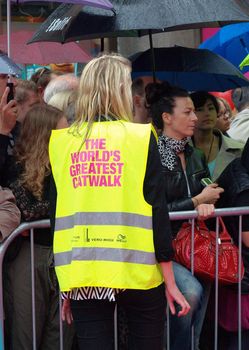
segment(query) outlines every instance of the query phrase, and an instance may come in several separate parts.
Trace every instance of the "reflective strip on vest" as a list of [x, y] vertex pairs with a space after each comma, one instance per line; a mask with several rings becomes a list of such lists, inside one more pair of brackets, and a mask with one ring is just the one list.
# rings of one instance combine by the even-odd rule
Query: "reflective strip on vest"
[[106, 248], [96, 248], [92, 247], [90, 248], [73, 248], [72, 251], [63, 252], [54, 254], [55, 264], [56, 268], [58, 266], [67, 265], [71, 264], [72, 260], [77, 261], [94, 261], [92, 260], [99, 261], [125, 262], [131, 263], [149, 265], [153, 265], [157, 264], [154, 252], [149, 252], [126, 249]]
[[106, 225], [111, 226], [109, 225], [126, 226], [137, 227], [145, 229], [152, 229], [152, 219], [150, 216], [146, 216], [137, 214], [117, 212], [78, 212], [73, 215], [56, 218], [55, 231], [59, 231], [63, 230], [70, 229], [77, 225]]

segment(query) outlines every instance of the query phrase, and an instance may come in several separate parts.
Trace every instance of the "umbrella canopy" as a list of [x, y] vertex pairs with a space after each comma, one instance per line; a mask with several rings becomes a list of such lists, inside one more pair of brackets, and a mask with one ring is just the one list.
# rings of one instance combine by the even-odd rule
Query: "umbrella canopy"
[[[238, 0], [211, 0], [207, 1], [199, 0], [141, 0], [137, 1], [133, 0], [111, 0], [114, 7], [114, 12], [97, 9], [83, 8], [77, 5], [61, 4], [48, 18], [41, 26], [32, 39], [33, 42], [38, 41], [50, 41], [63, 42], [112, 36], [142, 35], [147, 34], [149, 29], [153, 32], [168, 31], [195, 28], [225, 25], [229, 23], [245, 21], [249, 21], [249, 4], [244, 8], [241, 7]], [[129, 32], [120, 33], [127, 30]]]
[[[238, 69], [225, 59], [208, 50], [202, 50], [176, 46], [177, 47], [161, 48], [154, 48], [156, 72], [156, 78], [162, 80], [166, 80], [173, 85], [177, 85], [190, 91], [204, 90], [209, 91], [224, 91], [242, 86], [249, 86], [249, 80], [246, 79]], [[151, 51], [147, 50], [136, 54], [130, 57], [132, 64], [132, 74], [133, 78], [141, 76], [152, 76], [151, 61]]]
[[210, 38], [203, 42], [198, 48], [203, 48], [208, 49], [220, 55], [228, 60], [236, 66], [239, 67], [240, 64], [249, 52], [249, 23], [240, 23], [236, 24], [228, 25], [222, 28], [214, 35]]
[[[21, 64], [31, 64], [35, 63], [37, 64], [44, 65], [50, 63], [66, 63], [79, 62], [83, 63], [88, 62], [92, 57], [82, 49], [80, 47], [78, 44], [72, 42], [64, 45], [57, 43], [44, 42], [40, 43], [35, 43], [31, 45], [27, 45], [26, 42], [31, 38], [33, 33], [28, 31], [21, 31], [17, 32], [13, 32], [11, 38], [11, 56], [14, 61]], [[6, 52], [7, 46], [7, 36], [7, 34], [0, 35], [0, 49]]]
[[[105, 9], [112, 9], [113, 7], [113, 6], [110, 1], [106, 0], [53, 0], [53, 2], [67, 3], [76, 4], [85, 5], [102, 8]], [[37, 2], [37, 1], [41, 2], [41, 1], [41, 0], [11, 0], [11, 2], [20, 3], [31, 2]], [[48, 0], [42, 0], [43, 1], [46, 2], [48, 2]]]
[[2, 74], [15, 75], [19, 75], [21, 72], [21, 68], [14, 63], [5, 53], [1, 52], [0, 53], [0, 73]]

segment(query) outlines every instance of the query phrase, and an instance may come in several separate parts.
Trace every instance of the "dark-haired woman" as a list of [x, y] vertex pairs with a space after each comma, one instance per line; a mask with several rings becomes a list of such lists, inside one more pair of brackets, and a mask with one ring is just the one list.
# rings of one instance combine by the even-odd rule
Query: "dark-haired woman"
[[[158, 140], [158, 146], [165, 178], [166, 190], [166, 194], [169, 211], [191, 210], [196, 209], [200, 218], [207, 218], [214, 212], [214, 205], [223, 190], [215, 184], [203, 188], [201, 184], [201, 179], [209, 176], [209, 172], [205, 162], [204, 155], [198, 150], [190, 146], [188, 142], [193, 134], [197, 119], [194, 110], [193, 103], [189, 96], [188, 92], [178, 87], [171, 87], [166, 83], [149, 84], [146, 88], [146, 99], [151, 117], [156, 127], [163, 131]], [[198, 350], [198, 340], [205, 311], [205, 303], [203, 303], [203, 286], [187, 269], [180, 265], [175, 263], [174, 266], [175, 277], [178, 285], [181, 291], [191, 305], [191, 311], [188, 315], [181, 319], [170, 315], [170, 350], [190, 349], [191, 343], [191, 328], [195, 321], [198, 320], [198, 328], [195, 328], [196, 348]], [[180, 221], [176, 221], [172, 222], [172, 236], [176, 236], [182, 222]]]
[[215, 128], [219, 111], [219, 106], [215, 97], [207, 92], [203, 91], [193, 93], [190, 95], [195, 107], [196, 115], [198, 119], [195, 128], [193, 140], [194, 146], [202, 150], [205, 155], [206, 161], [208, 165], [212, 180], [216, 180], [229, 163], [234, 159], [241, 156], [241, 154], [244, 144], [222, 134], [222, 132]]

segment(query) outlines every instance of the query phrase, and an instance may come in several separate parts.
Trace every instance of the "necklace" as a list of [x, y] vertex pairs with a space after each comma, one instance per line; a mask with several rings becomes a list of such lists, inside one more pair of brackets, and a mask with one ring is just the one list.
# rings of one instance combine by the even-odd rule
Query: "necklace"
[[211, 153], [214, 141], [214, 133], [212, 139], [212, 140], [210, 145], [207, 157], [207, 163], [209, 163], [209, 160]]

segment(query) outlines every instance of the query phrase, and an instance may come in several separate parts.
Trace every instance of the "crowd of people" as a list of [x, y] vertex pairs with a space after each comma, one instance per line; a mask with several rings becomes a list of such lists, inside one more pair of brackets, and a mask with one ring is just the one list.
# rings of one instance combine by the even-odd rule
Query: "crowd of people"
[[[0, 73], [0, 231], [2, 240], [12, 232], [20, 223], [50, 218], [51, 229], [38, 228], [34, 231], [36, 330], [37, 350], [60, 349], [59, 298], [63, 300], [62, 310], [64, 350], [114, 349], [114, 307], [118, 304], [120, 350], [159, 350], [166, 349], [166, 301], [170, 309], [170, 350], [191, 350], [192, 331], [194, 327], [194, 350], [210, 350], [212, 336], [206, 330], [206, 325], [214, 322], [209, 311], [212, 306], [212, 283], [195, 276], [184, 266], [175, 262], [172, 242], [184, 221], [170, 221], [168, 212], [196, 210], [200, 220], [210, 220], [216, 208], [249, 206], [249, 142], [247, 138], [249, 123], [249, 88], [236, 88], [231, 95], [236, 111], [233, 111], [227, 100], [205, 91], [190, 92], [165, 82], [155, 81], [150, 77], [141, 77], [131, 81], [131, 66], [129, 60], [117, 54], [104, 54], [91, 60], [84, 68], [80, 78], [43, 68], [39, 70], [27, 81], [11, 77], [15, 87], [14, 99], [7, 103], [9, 89], [6, 84], [10, 77]], [[32, 313], [30, 233], [25, 231], [12, 242], [6, 254], [4, 264], [4, 280], [5, 342], [6, 350], [32, 350]], [[230, 321], [237, 311], [237, 289], [227, 286], [222, 288], [222, 302], [219, 311], [219, 325], [225, 336], [220, 342], [220, 349], [237, 350], [237, 323]], [[242, 282], [242, 338], [243, 350], [249, 347], [249, 220], [246, 214], [242, 222], [242, 254], [245, 270]], [[234, 241], [238, 244], [238, 217], [227, 217], [225, 222]], [[203, 178], [210, 178], [212, 183], [206, 187], [202, 183]]]

